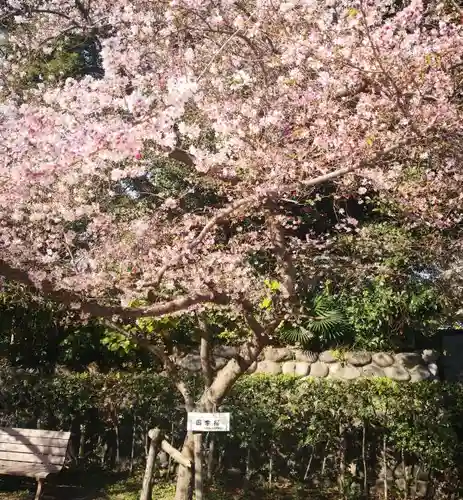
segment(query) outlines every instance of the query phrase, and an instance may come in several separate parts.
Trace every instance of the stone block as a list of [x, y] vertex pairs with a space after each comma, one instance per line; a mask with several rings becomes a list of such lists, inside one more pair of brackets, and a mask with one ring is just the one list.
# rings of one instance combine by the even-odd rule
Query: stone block
[[428, 488], [428, 481], [418, 480], [416, 483], [415, 494], [417, 498], [423, 498], [427, 496]]
[[427, 367], [432, 376], [437, 377], [438, 373], [438, 368], [437, 364], [433, 363], [432, 363], [427, 366], [429, 367]]
[[277, 375], [281, 373], [281, 364], [277, 362], [268, 360], [266, 360], [257, 363], [257, 367], [255, 373], [262, 373], [274, 375]]
[[294, 376], [295, 374], [295, 366], [296, 362], [294, 361], [287, 361], [282, 363], [282, 367], [281, 369], [282, 373], [286, 375], [290, 375]]
[[387, 367], [385, 367], [384, 370], [385, 376], [393, 380], [400, 381], [409, 381], [410, 379], [410, 375], [408, 371], [402, 366], [397, 364]]
[[228, 346], [224, 345], [222, 346], [218, 346], [213, 349], [214, 355], [229, 359], [235, 357], [238, 351], [238, 348], [233, 346]]
[[349, 364], [335, 363], [329, 364], [329, 377], [331, 378], [345, 380], [353, 380], [358, 378], [361, 376], [361, 372], [359, 368]]
[[335, 357], [334, 356], [332, 352], [328, 350], [329, 351], [323, 351], [319, 356], [319, 361], [325, 363], [334, 363], [338, 361], [339, 360]]
[[294, 353], [296, 361], [306, 362], [309, 363], [313, 363], [317, 361], [318, 359], [318, 353], [312, 352], [311, 351], [295, 350]]
[[319, 361], [318, 361], [310, 365], [310, 376], [313, 377], [322, 378], [327, 377], [329, 370], [327, 365]]
[[392, 356], [386, 353], [383, 352], [373, 353], [372, 358], [373, 362], [380, 367], [383, 368], [390, 366], [394, 363], [394, 360]]
[[295, 363], [294, 375], [299, 376], [305, 376], [309, 375], [311, 367], [311, 363], [306, 362], [302, 361], [299, 361]]
[[201, 362], [199, 354], [188, 354], [179, 360], [178, 365], [182, 368], [186, 370], [195, 372], [201, 370]]
[[253, 362], [249, 368], [248, 369], [246, 373], [251, 374], [255, 373], [257, 368], [257, 362]]
[[357, 366], [362, 366], [366, 365], [370, 363], [372, 358], [371, 357], [370, 353], [363, 351], [353, 351], [346, 353], [346, 361], [352, 365]]
[[423, 361], [427, 364], [435, 363], [438, 361], [439, 357], [439, 352], [435, 350], [431, 349], [424, 349], [421, 354]]
[[292, 351], [288, 348], [283, 348], [267, 347], [263, 353], [265, 361], [272, 361], [276, 362], [289, 361], [293, 359], [293, 355]]
[[384, 369], [380, 367], [373, 363], [362, 367], [362, 373], [364, 377], [385, 377]]
[[408, 368], [412, 368], [418, 365], [423, 365], [423, 360], [420, 354], [411, 352], [409, 353], [398, 353], [394, 355], [395, 361], [400, 364]]
[[398, 490], [401, 491], [405, 491], [406, 487], [406, 480], [403, 478], [399, 478], [395, 480], [395, 484]]
[[222, 357], [216, 356], [218, 357], [214, 357], [213, 360], [215, 365], [215, 369], [218, 370], [222, 368], [228, 363], [229, 359]]
[[429, 379], [432, 376], [427, 367], [423, 366], [416, 366], [416, 367], [410, 370], [409, 372], [410, 374], [410, 378], [411, 382], [417, 382]]

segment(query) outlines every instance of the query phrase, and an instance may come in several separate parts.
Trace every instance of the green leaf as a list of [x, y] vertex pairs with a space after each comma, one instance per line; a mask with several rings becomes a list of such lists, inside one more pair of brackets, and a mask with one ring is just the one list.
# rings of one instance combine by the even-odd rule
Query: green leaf
[[270, 280], [266, 279], [265, 281], [264, 279], [264, 284], [273, 292], [279, 291], [281, 288], [281, 283], [276, 280]]
[[272, 299], [269, 297], [265, 297], [260, 304], [260, 308], [263, 309], [268, 309], [271, 307], [272, 303]]

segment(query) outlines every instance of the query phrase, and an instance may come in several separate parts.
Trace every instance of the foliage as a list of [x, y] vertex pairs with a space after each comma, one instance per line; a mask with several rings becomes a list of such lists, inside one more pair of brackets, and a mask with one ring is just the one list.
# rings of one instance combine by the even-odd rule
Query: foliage
[[[351, 460], [360, 467], [362, 458], [359, 451], [362, 429], [366, 430], [368, 460], [381, 455], [381, 439], [386, 436], [390, 454], [399, 457], [404, 454], [410, 464], [418, 464], [424, 469], [430, 468], [439, 480], [446, 481], [463, 457], [463, 450], [459, 438], [463, 430], [460, 416], [463, 405], [463, 390], [461, 385], [436, 382], [402, 384], [386, 379], [369, 379], [350, 383], [312, 379], [300, 379], [284, 376], [252, 375], [240, 380], [221, 409], [232, 413], [231, 433], [217, 436], [217, 445], [224, 461], [223, 466], [244, 469], [249, 449], [251, 456], [250, 466], [253, 475], [265, 474], [270, 454], [274, 459], [274, 476], [302, 480], [310, 454], [314, 455], [311, 477], [317, 477], [324, 457], [331, 464], [326, 474], [331, 477], [339, 472], [334, 457], [338, 456], [340, 432], [348, 440]], [[180, 442], [184, 432], [183, 412], [179, 406], [180, 401], [167, 378], [157, 375], [90, 374], [53, 377], [14, 374], [4, 367], [1, 372], [3, 425], [34, 426], [38, 418], [44, 427], [70, 429], [75, 419], [88, 427], [87, 444], [90, 458], [97, 454], [91, 431], [102, 435], [118, 421], [121, 453], [130, 454], [131, 430], [134, 415], [146, 420], [142, 433], [154, 426], [163, 428], [174, 442]], [[371, 479], [377, 476], [372, 467], [368, 472]], [[145, 454], [137, 444], [137, 456]]]
[[445, 300], [437, 289], [433, 285], [415, 278], [407, 283], [393, 283], [391, 279], [379, 276], [365, 283], [363, 288], [353, 288], [349, 290], [342, 290], [337, 297], [338, 304], [345, 314], [347, 326], [346, 337], [359, 347], [376, 350], [413, 346], [416, 337], [420, 335], [432, 335], [442, 323], [445, 316]]
[[300, 316], [297, 321], [291, 323], [287, 322], [280, 327], [279, 331], [281, 339], [287, 343], [293, 345], [298, 345], [308, 348], [323, 348], [334, 345], [344, 340], [344, 332], [346, 325], [346, 321], [334, 299], [326, 293], [321, 293], [314, 296], [311, 301], [307, 305], [307, 298], [305, 304], [305, 313]]
[[58, 364], [73, 370], [82, 371], [90, 364], [97, 363], [100, 370], [120, 368], [132, 369], [153, 366], [153, 360], [136, 346], [131, 345], [129, 350], [125, 339], [119, 338], [115, 343], [114, 332], [110, 332], [96, 320], [83, 321], [78, 314], [54, 303], [28, 293], [26, 288], [9, 283], [0, 294], [0, 353], [2, 358], [14, 366], [46, 372], [53, 371]]

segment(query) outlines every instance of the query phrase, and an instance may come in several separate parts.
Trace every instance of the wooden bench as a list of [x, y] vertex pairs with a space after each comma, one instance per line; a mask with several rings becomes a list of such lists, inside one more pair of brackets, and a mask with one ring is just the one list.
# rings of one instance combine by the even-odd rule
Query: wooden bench
[[0, 475], [22, 476], [35, 478], [38, 484], [35, 499], [37, 500], [41, 497], [44, 480], [51, 474], [58, 473], [63, 468], [67, 453], [71, 433], [67, 432], [14, 428], [0, 428]]

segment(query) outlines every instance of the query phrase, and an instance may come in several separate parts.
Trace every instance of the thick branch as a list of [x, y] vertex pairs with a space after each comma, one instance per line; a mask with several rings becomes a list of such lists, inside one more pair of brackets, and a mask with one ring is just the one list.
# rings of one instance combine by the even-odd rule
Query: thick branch
[[[75, 307], [92, 316], [106, 318], [118, 315], [124, 319], [135, 319], [141, 317], [155, 317], [184, 311], [195, 305], [210, 302], [218, 304], [226, 304], [230, 300], [226, 297], [210, 290], [175, 299], [165, 303], [155, 304], [145, 308], [127, 308], [120, 306], [103, 305], [94, 300], [84, 300], [77, 294], [67, 290], [57, 289], [56, 284], [48, 280], [43, 280], [40, 284], [36, 284], [26, 271], [17, 268], [0, 258], [0, 275], [9, 280], [24, 284], [32, 293], [40, 293], [49, 299], [62, 304]], [[197, 247], [211, 230], [220, 222], [242, 207], [256, 203], [261, 203], [269, 198], [277, 198], [282, 192], [296, 190], [301, 186], [309, 187], [318, 185], [346, 174], [372, 165], [411, 141], [411, 138], [407, 138], [401, 143], [379, 152], [368, 160], [339, 169], [308, 180], [277, 188], [269, 188], [260, 192], [241, 199], [220, 211], [206, 224], [196, 238], [194, 238], [176, 258], [166, 262], [159, 272], [154, 283], [148, 286], [157, 286], [161, 281], [165, 273], [169, 269], [177, 266], [185, 254]]]
[[290, 252], [287, 251], [285, 239], [284, 229], [281, 223], [274, 217], [270, 217], [270, 225], [274, 238], [274, 245], [276, 258], [282, 274], [282, 279], [283, 291], [286, 297], [294, 296], [296, 279], [296, 271]]
[[222, 401], [239, 377], [245, 373], [257, 359], [259, 355], [264, 348], [269, 343], [271, 334], [275, 331], [281, 320], [280, 318], [272, 321], [265, 329], [255, 317], [248, 303], [243, 303], [243, 307], [245, 318], [254, 335], [252, 339], [242, 345], [236, 357], [230, 360], [216, 375], [210, 387], [205, 390], [199, 402], [198, 406], [210, 407], [214, 410]]
[[200, 351], [200, 357], [201, 365], [205, 386], [207, 389], [212, 384], [213, 376], [212, 364], [210, 344], [210, 335], [206, 324], [201, 320], [199, 320], [199, 325], [201, 330]]
[[92, 299], [84, 299], [74, 292], [62, 289], [56, 289], [54, 283], [48, 280], [42, 280], [40, 283], [36, 284], [26, 271], [17, 268], [11, 265], [4, 260], [0, 258], [0, 275], [11, 281], [22, 283], [33, 293], [41, 295], [51, 300], [81, 311], [95, 317], [107, 318], [115, 316], [119, 316], [125, 320], [131, 320], [143, 317], [157, 317], [184, 311], [195, 305], [206, 303], [213, 303], [225, 305], [229, 302], [229, 298], [225, 295], [209, 290], [202, 292], [176, 298], [166, 302], [154, 304], [145, 308], [133, 308], [114, 305], [104, 305]]
[[162, 346], [156, 345], [152, 343], [144, 337], [133, 332], [126, 330], [113, 322], [108, 320], [103, 322], [110, 328], [121, 334], [149, 352], [164, 364], [163, 366], [169, 376], [173, 381], [177, 389], [183, 397], [186, 411], [192, 411], [194, 408], [194, 400], [186, 383], [181, 378], [179, 372], [178, 367], [175, 363], [165, 351]]
[[[314, 178], [278, 188], [269, 188], [259, 193], [248, 196], [237, 201], [220, 211], [213, 217], [209, 221], [203, 228], [196, 238], [194, 238], [176, 258], [172, 259], [165, 263], [158, 273], [154, 281], [146, 286], [150, 288], [156, 288], [160, 283], [166, 271], [177, 266], [181, 261], [185, 254], [189, 253], [199, 245], [210, 231], [214, 229], [216, 225], [241, 208], [257, 202], [261, 203], [270, 198], [274, 198], [284, 192], [293, 191], [298, 189], [302, 186], [307, 187], [312, 187], [326, 182], [349, 173], [372, 165], [387, 156], [401, 147], [409, 143], [411, 139], [408, 138], [399, 144], [378, 152], [373, 157], [358, 164], [353, 163], [352, 165], [332, 171]], [[175, 153], [175, 149], [171, 154]]]

